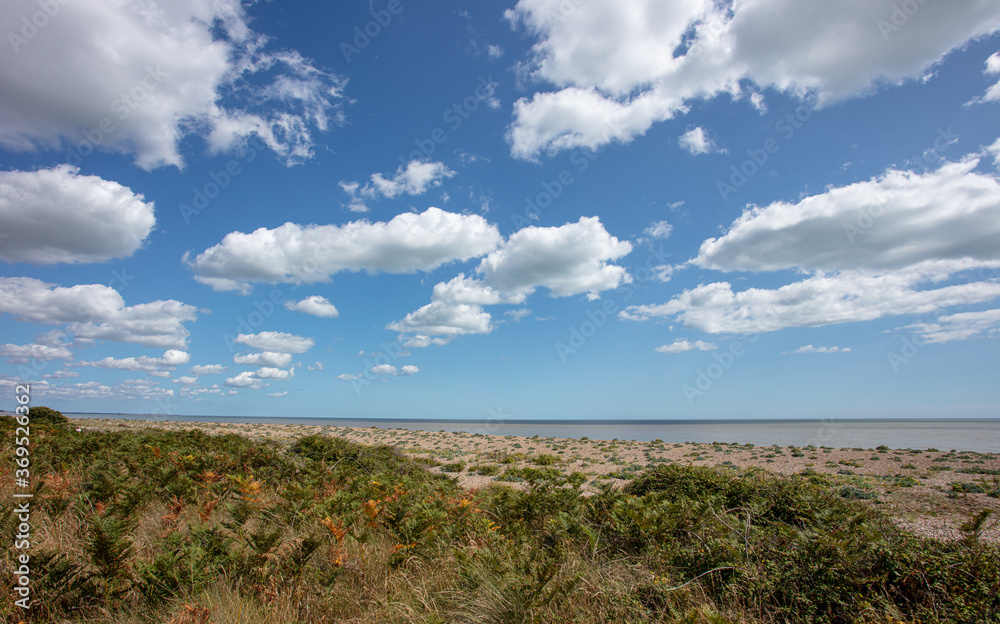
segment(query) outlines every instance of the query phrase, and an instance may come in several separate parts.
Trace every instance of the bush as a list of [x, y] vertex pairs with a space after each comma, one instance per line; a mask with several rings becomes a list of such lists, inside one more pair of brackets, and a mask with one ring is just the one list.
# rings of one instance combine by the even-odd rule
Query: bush
[[42, 424], [56, 426], [64, 426], [68, 425], [69, 421], [62, 413], [45, 406], [34, 406], [29, 409], [30, 423], [37, 425]]

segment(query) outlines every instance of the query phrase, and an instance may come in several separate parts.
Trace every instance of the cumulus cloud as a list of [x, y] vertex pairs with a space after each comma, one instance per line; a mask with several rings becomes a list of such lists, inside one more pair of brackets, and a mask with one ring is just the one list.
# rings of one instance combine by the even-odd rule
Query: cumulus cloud
[[320, 361], [317, 361], [307, 366], [307, 370], [312, 371], [322, 371], [324, 368], [324, 362]]
[[527, 316], [531, 314], [531, 310], [527, 308], [520, 308], [516, 309], [508, 310], [503, 314], [510, 318], [514, 322], [518, 322]]
[[26, 277], [0, 278], [0, 313], [12, 314], [16, 320], [47, 325], [67, 325], [67, 329], [77, 339], [103, 339], [162, 348], [185, 348], [189, 333], [183, 323], [194, 321], [197, 315], [196, 307], [173, 300], [162, 300], [149, 303], [127, 306], [119, 293], [109, 286], [90, 284], [62, 287]]
[[0, 230], [7, 235], [0, 247], [0, 259], [9, 262], [24, 262], [37, 264], [100, 262], [132, 255], [142, 244], [155, 224], [153, 204], [126, 187], [99, 177], [79, 175], [79, 168], [61, 165], [51, 169], [0, 172]]
[[339, 313], [335, 306], [322, 296], [312, 295], [298, 302], [286, 301], [284, 305], [287, 309], [301, 312], [319, 317], [328, 318], [335, 318], [339, 316]]
[[601, 291], [614, 288], [631, 281], [631, 277], [623, 267], [607, 263], [631, 253], [632, 245], [628, 242], [619, 240], [607, 232], [598, 217], [581, 217], [578, 222], [555, 227], [540, 227], [530, 226], [517, 231], [496, 250], [488, 254], [480, 263], [476, 271], [483, 276], [483, 282], [513, 302], [522, 301], [539, 286], [547, 288], [553, 297], [568, 296], [585, 293], [592, 299], [598, 298]]
[[939, 317], [936, 322], [912, 324], [906, 327], [922, 337], [926, 342], [935, 343], [940, 343], [977, 337], [987, 337], [994, 338], [1000, 336], [1000, 308], [981, 311], [956, 313]]
[[[989, 75], [993, 75], [1000, 74], [1000, 53], [994, 53], [987, 59], [984, 74]], [[989, 88], [983, 96], [974, 100], [973, 103], [979, 102], [1000, 101], [1000, 81]]]
[[664, 239], [668, 238], [673, 228], [671, 224], [664, 220], [660, 220], [652, 223], [644, 230], [644, 233], [654, 239]]
[[268, 351], [245, 354], [234, 354], [233, 359], [234, 363], [251, 366], [272, 367], [285, 367], [290, 365], [292, 360], [292, 353], [280, 353]]
[[267, 352], [274, 352], [286, 354], [300, 354], [309, 350], [315, 343], [313, 339], [288, 333], [269, 331], [265, 331], [255, 334], [239, 334], [234, 342]]
[[91, 367], [124, 370], [134, 372], [163, 372], [173, 370], [180, 365], [187, 364], [190, 360], [190, 354], [184, 351], [171, 349], [166, 351], [161, 357], [156, 358], [145, 356], [120, 358], [106, 357], [97, 361], [81, 361], [75, 366], [84, 367]]
[[193, 385], [197, 383], [197, 376], [182, 376], [172, 381], [175, 383], [187, 386]]
[[95, 381], [74, 383], [51, 384], [43, 380], [32, 384], [32, 395], [37, 402], [48, 402], [56, 400], [66, 401], [109, 400], [127, 400], [156, 401], [158, 405], [174, 400], [175, 390], [162, 388], [156, 380], [125, 380], [114, 385], [103, 384]]
[[801, 354], [824, 353], [840, 353], [849, 352], [852, 350], [846, 347], [842, 348], [837, 346], [830, 347], [822, 346], [816, 347], [810, 344], [798, 348], [790, 352], [783, 352], [783, 354]]
[[[381, 376], [407, 376], [415, 374], [419, 371], [419, 367], [412, 365], [405, 365], [398, 369], [394, 365], [383, 364], [372, 367], [369, 371], [372, 375]], [[347, 380], [359, 378], [361, 376], [340, 375], [339, 378]]]
[[224, 383], [224, 385], [235, 388], [242, 388], [259, 389], [265, 386], [265, 382], [258, 378], [256, 376], [254, 371], [244, 371], [233, 377], [227, 378]]
[[190, 371], [192, 374], [197, 376], [202, 375], [221, 374], [227, 372], [227, 367], [220, 364], [214, 364], [212, 365], [196, 365], [191, 367]]
[[703, 128], [696, 127], [682, 134], [679, 140], [679, 145], [693, 155], [707, 154], [718, 150]]
[[942, 308], [988, 301], [1000, 296], [1000, 282], [983, 281], [932, 288], [922, 288], [940, 276], [913, 270], [877, 275], [849, 272], [815, 276], [774, 289], [752, 288], [735, 293], [728, 282], [704, 284], [683, 292], [664, 304], [629, 306], [618, 317], [629, 320], [648, 320], [653, 318], [676, 317], [689, 327], [712, 333], [749, 333], [775, 331], [789, 327], [810, 327], [871, 320], [889, 316], [930, 313]]
[[481, 306], [461, 303], [457, 304], [438, 301], [432, 302], [407, 315], [401, 320], [388, 324], [387, 329], [403, 333], [415, 333], [414, 338], [403, 343], [408, 347], [428, 346], [432, 344], [440, 346], [456, 336], [474, 334], [488, 334], [493, 330], [492, 317]]
[[64, 149], [71, 164], [96, 149], [133, 154], [137, 165], [147, 170], [170, 165], [183, 167], [179, 145], [188, 135], [200, 134], [211, 151], [224, 150], [255, 133], [289, 165], [312, 157], [315, 132], [323, 132], [342, 120], [343, 79], [319, 68], [295, 51], [273, 49], [266, 37], [254, 32], [240, 0], [193, 0], [186, 2], [110, 2], [79, 0], [59, 5], [59, 15], [46, 23], [44, 36], [18, 40], [22, 17], [40, 10], [35, 0], [9, 0], [0, 18], [0, 29], [15, 49], [0, 67], [0, 89], [6, 94], [0, 106], [0, 145], [12, 150]]
[[453, 214], [434, 207], [420, 213], [403, 213], [386, 222], [353, 221], [343, 225], [305, 226], [288, 223], [271, 230], [261, 228], [249, 234], [234, 232], [227, 235], [222, 242], [200, 254], [192, 260], [185, 256], [185, 260], [197, 274], [196, 278], [218, 290], [241, 290], [247, 293], [252, 282], [312, 283], [329, 281], [331, 276], [341, 271], [358, 271], [400, 273], [432, 270], [446, 263], [480, 256], [494, 249], [501, 239], [498, 229], [480, 216]]
[[907, 16], [905, 28], [894, 27], [891, 21], [896, 5], [890, 0], [844, 4], [807, 0], [750, 0], [733, 4], [702, 0], [666, 3], [655, 0], [599, 0], [574, 4], [571, 11], [564, 10], [564, 0], [521, 0], [505, 14], [512, 24], [537, 37], [524, 68], [529, 78], [557, 89], [518, 99], [507, 137], [514, 157], [535, 160], [540, 154], [581, 147], [596, 148], [611, 142], [627, 142], [649, 129], [653, 124], [687, 112], [691, 102], [724, 94], [742, 98], [759, 110], [765, 106], [759, 92], [772, 88], [798, 97], [810, 105], [861, 95], [883, 85], [894, 85], [918, 78], [951, 51], [973, 39], [1000, 30], [1000, 6], [990, 3], [922, 4], [916, 13]]
[[491, 315], [481, 306], [505, 303], [520, 304], [539, 287], [546, 287], [553, 298], [587, 293], [589, 300], [598, 298], [600, 292], [631, 281], [631, 277], [623, 267], [608, 263], [632, 252], [631, 244], [611, 236], [596, 217], [581, 217], [578, 222], [556, 227], [526, 227], [514, 233], [494, 251], [483, 258], [476, 269], [481, 279], [470, 278], [461, 273], [450, 281], [435, 284], [430, 303], [411, 313], [402, 320], [388, 324], [386, 329], [414, 335], [404, 338], [405, 346], [415, 348], [445, 344], [456, 336], [474, 334], [489, 334], [494, 328]]
[[368, 208], [364, 201], [382, 198], [394, 198], [400, 195], [420, 195], [430, 189], [441, 185], [441, 181], [454, 176], [456, 173], [440, 162], [412, 160], [404, 166], [400, 166], [389, 178], [380, 173], [373, 174], [364, 186], [355, 181], [342, 181], [338, 184], [351, 198], [348, 207], [355, 212], [367, 212]]
[[656, 352], [675, 354], [695, 350], [708, 351], [717, 349], [717, 345], [699, 340], [692, 342], [685, 339], [677, 339], [669, 345], [663, 345], [655, 348]]
[[21, 345], [8, 344], [0, 345], [0, 357], [7, 358], [8, 363], [21, 364], [33, 361], [68, 360], [73, 358], [73, 351], [63, 346], [52, 346], [32, 343]]
[[[798, 270], [809, 277], [774, 289], [752, 288], [735, 293], [729, 282], [706, 283], [684, 291], [665, 304], [632, 305], [619, 314], [621, 318], [636, 320], [667, 317], [679, 318], [685, 325], [713, 333], [745, 333], [869, 320], [898, 315], [935, 313], [944, 308], [986, 302], [1000, 296], [1000, 281], [995, 276], [1000, 264], [1000, 182], [995, 176], [974, 172], [980, 160], [972, 156], [959, 163], [947, 163], [936, 171], [924, 173], [891, 170], [873, 180], [832, 188], [794, 203], [777, 202], [764, 207], [751, 207], [735, 220], [723, 236], [706, 240], [691, 263], [705, 269], [724, 271], [765, 271]], [[985, 320], [960, 313], [941, 318], [953, 320], [920, 327], [920, 331], [949, 340], [952, 336], [985, 334]]]
[[294, 377], [294, 368], [284, 369], [272, 367], [263, 367], [255, 371], [254, 374], [256, 378], [261, 379], [286, 380]]
[[974, 267], [993, 261], [1000, 246], [1000, 181], [995, 177], [974, 172], [979, 160], [972, 158], [960, 163], [948, 163], [936, 171], [921, 174], [907, 171], [890, 170], [878, 178], [831, 189], [795, 203], [776, 202], [764, 207], [752, 207], [735, 220], [723, 236], [704, 241], [693, 263], [703, 268], [727, 271], [772, 271], [786, 269], [816, 270], [897, 269], [927, 261], [952, 262]]

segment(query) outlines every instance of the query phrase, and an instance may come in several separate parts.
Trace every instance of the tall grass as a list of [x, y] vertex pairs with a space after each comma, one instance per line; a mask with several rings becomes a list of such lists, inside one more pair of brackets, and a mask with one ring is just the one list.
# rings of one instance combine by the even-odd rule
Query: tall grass
[[[33, 472], [38, 478], [32, 516], [32, 621], [132, 624], [217, 624], [241, 622], [495, 622], [625, 622], [1000, 622], [1000, 549], [977, 540], [987, 515], [970, 519], [965, 540], [942, 542], [921, 538], [895, 527], [884, 515], [804, 477], [777, 477], [761, 471], [665, 466], [640, 474], [623, 489], [606, 488], [589, 498], [579, 491], [586, 477], [545, 468], [508, 469], [501, 477], [525, 483], [523, 490], [498, 485], [476, 492], [462, 491], [449, 476], [434, 474], [390, 448], [365, 446], [332, 437], [306, 436], [285, 447], [231, 435], [214, 437], [197, 432], [78, 433], [57, 425], [32, 427]], [[0, 485], [0, 530], [13, 536], [12, 468], [5, 464]], [[6, 547], [1, 582], [12, 587], [15, 550]], [[4, 453], [11, 449], [12, 423], [2, 422]], [[0, 615], [9, 620], [17, 616], [11, 600], [4, 601]]]

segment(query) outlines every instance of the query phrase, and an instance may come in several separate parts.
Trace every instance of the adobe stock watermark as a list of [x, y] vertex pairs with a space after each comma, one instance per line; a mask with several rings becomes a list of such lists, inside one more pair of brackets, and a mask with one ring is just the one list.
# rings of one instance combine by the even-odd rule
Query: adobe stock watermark
[[494, 95], [496, 89], [499, 85], [491, 75], [485, 77], [480, 75], [477, 80], [477, 85], [471, 94], [454, 103], [445, 109], [441, 116], [444, 126], [439, 126], [430, 131], [426, 137], [414, 140], [415, 149], [406, 156], [399, 156], [400, 166], [405, 168], [408, 163], [414, 160], [429, 160], [439, 147], [450, 139], [449, 131], [454, 133], [484, 105], [493, 108], [496, 101]]
[[217, 171], [209, 171], [208, 181], [199, 186], [192, 187], [192, 196], [189, 204], [185, 203], [178, 204], [178, 210], [186, 225], [190, 224], [193, 217], [199, 215], [209, 207], [210, 203], [220, 195], [243, 171], [243, 165], [252, 161], [257, 157], [258, 152], [267, 149], [264, 143], [256, 134], [247, 139], [247, 145], [241, 147], [236, 157], [228, 161], [225, 166]]
[[511, 214], [512, 224], [517, 228], [522, 228], [540, 219], [543, 212], [553, 205], [566, 189], [575, 183], [578, 175], [582, 174], [596, 161], [607, 145], [611, 144], [613, 138], [621, 134], [620, 128], [616, 123], [612, 122], [603, 127], [600, 147], [592, 149], [576, 149], [570, 155], [569, 160], [572, 168], [564, 168], [550, 180], [544, 180], [540, 183], [541, 191], [533, 195], [524, 196], [524, 208], [521, 212]]
[[923, 337], [917, 334], [913, 334], [901, 338], [898, 350], [890, 351], [886, 354], [887, 360], [894, 373], [898, 373], [902, 367], [911, 362], [918, 354], [921, 348], [925, 346], [927, 342]]
[[[780, 150], [782, 144], [776, 137], [770, 136], [765, 139], [759, 147], [746, 149], [747, 157], [740, 165], [730, 165], [730, 174], [728, 180], [717, 180], [716, 188], [722, 200], [725, 201], [760, 171], [772, 156]], [[811, 108], [801, 104], [793, 113], [788, 113], [775, 123], [775, 130], [786, 143], [809, 121], [813, 113]]]
[[354, 26], [354, 37], [349, 41], [340, 41], [340, 49], [346, 61], [350, 63], [353, 57], [358, 55], [370, 45], [372, 41], [381, 35], [384, 31], [403, 10], [403, 6], [400, 0], [389, 0], [384, 9], [376, 10], [372, 5], [368, 11], [372, 18], [361, 26]]
[[126, 120], [136, 108], [140, 106], [168, 75], [157, 64], [155, 67], [147, 66], [145, 75], [137, 84], [111, 101], [109, 108], [114, 117], [108, 116], [101, 119], [93, 128], [81, 130], [84, 140], [68, 148], [64, 162], [73, 166], [77, 166], [119, 128], [114, 118], [121, 122]]
[[925, 3], [926, 5], [927, 0], [904, 0], [898, 3], [893, 3], [892, 9], [887, 17], [877, 20], [876, 24], [884, 41], [888, 41], [891, 35], [898, 31], [909, 22], [910, 18], [914, 16]]
[[[711, 389], [714, 385], [746, 352], [746, 345], [741, 341], [734, 339], [726, 350], [713, 352], [714, 361], [704, 368], [697, 368], [694, 384], [686, 384], [682, 385], [682, 391], [689, 404], [693, 406], [695, 398], [702, 396]], [[760, 334], [756, 333], [747, 338], [747, 343], [754, 344], [759, 338]]]
[[345, 374], [338, 376], [339, 379], [350, 381], [356, 396], [360, 396], [363, 389], [376, 381], [384, 380], [384, 375], [378, 371], [388, 369], [395, 369], [394, 362], [408, 353], [402, 342], [404, 337], [400, 336], [395, 340], [389, 343], [384, 342], [379, 344], [379, 352], [363, 360], [361, 372], [355, 375]]
[[26, 45], [40, 33], [61, 10], [65, 6], [70, 4], [73, 0], [37, 0], [38, 11], [33, 12], [30, 16], [22, 16], [20, 28], [17, 32], [8, 30], [7, 37], [15, 54], [19, 53], [22, 47]]
[[[866, 206], [859, 209], [853, 222], [845, 223], [843, 228], [849, 244], [853, 245], [856, 239], [869, 231], [878, 219], [884, 215], [886, 206], [899, 195], [891, 190], [880, 195], [877, 200], [878, 204]], [[952, 132], [950, 125], [947, 129], [938, 128], [936, 137], [931, 147], [905, 161], [907, 165], [912, 165], [914, 170], [920, 173], [925, 173], [944, 162], [945, 158], [942, 154], [947, 148], [959, 141], [959, 135]]]
[[576, 354], [620, 309], [619, 301], [626, 302], [632, 297], [636, 288], [641, 285], [652, 281], [657, 273], [657, 268], [665, 264], [670, 255], [650, 246], [644, 267], [640, 267], [632, 281], [613, 290], [615, 296], [603, 298], [598, 308], [585, 311], [585, 319], [570, 327], [566, 339], [554, 343], [554, 350], [561, 363], [566, 364], [570, 356]]

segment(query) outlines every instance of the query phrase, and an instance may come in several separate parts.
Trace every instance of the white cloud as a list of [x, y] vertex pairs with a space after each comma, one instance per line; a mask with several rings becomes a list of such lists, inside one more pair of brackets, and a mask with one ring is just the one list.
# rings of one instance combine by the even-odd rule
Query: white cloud
[[245, 388], [258, 389], [264, 387], [265, 383], [257, 377], [253, 371], [244, 371], [235, 376], [225, 380], [224, 385], [236, 388]]
[[404, 346], [414, 348], [433, 344], [441, 346], [455, 336], [475, 334], [489, 334], [493, 329], [491, 315], [483, 310], [479, 305], [438, 301], [432, 302], [406, 315], [402, 320], [387, 324], [387, 329], [403, 333], [412, 333], [417, 335], [404, 341]]
[[180, 365], [187, 364], [190, 360], [190, 356], [187, 352], [173, 349], [165, 352], [162, 357], [156, 358], [145, 356], [120, 358], [106, 357], [97, 361], [81, 361], [75, 366], [84, 367], [91, 367], [124, 370], [135, 372], [162, 372], [172, 370]]
[[501, 303], [505, 300], [502, 295], [493, 288], [485, 285], [481, 282], [471, 278], [466, 278], [463, 272], [448, 282], [440, 282], [433, 287], [432, 300], [452, 304], [462, 303], [480, 305], [489, 305]]
[[[395, 366], [387, 364], [383, 364], [372, 367], [369, 371], [372, 375], [381, 376], [409, 376], [419, 372], [419, 367], [412, 365], [405, 365], [398, 369]], [[341, 375], [338, 378], [347, 380], [359, 378], [361, 376]]]
[[299, 354], [308, 351], [315, 343], [313, 339], [288, 333], [265, 331], [255, 334], [239, 334], [234, 342], [267, 352], [268, 351], [289, 354]]
[[305, 226], [288, 223], [272, 230], [261, 228], [250, 234], [231, 232], [219, 244], [198, 255], [194, 260], [185, 259], [197, 274], [196, 278], [218, 290], [245, 290], [250, 282], [270, 282], [303, 283], [324, 282], [339, 271], [358, 271], [400, 273], [431, 270], [449, 262], [481, 256], [495, 248], [501, 239], [498, 229], [480, 216], [453, 214], [434, 207], [420, 213], [402, 213], [387, 222], [352, 221], [343, 225]]
[[527, 316], [531, 314], [531, 310], [527, 308], [521, 308], [508, 310], [503, 314], [508, 317], [514, 322], [518, 322]]
[[289, 393], [286, 391], [279, 391], [281, 392], [268, 393], [267, 396], [271, 398], [281, 398], [287, 395]]
[[254, 376], [259, 379], [287, 380], [294, 377], [294, 368], [285, 369], [270, 367], [263, 367], [254, 372]]
[[65, 164], [51, 169], [0, 172], [0, 230], [7, 235], [0, 247], [0, 259], [9, 262], [25, 262], [37, 264], [100, 262], [132, 255], [142, 244], [155, 224], [153, 204], [123, 185], [94, 176], [81, 176], [77, 168]]
[[285, 367], [290, 365], [292, 360], [292, 353], [280, 353], [268, 351], [245, 354], [234, 354], [233, 359], [234, 363], [251, 366], [272, 367]]
[[322, 371], [324, 368], [324, 362], [317, 361], [307, 366], [307, 370], [312, 371]]
[[140, 344], [148, 347], [171, 348], [185, 348], [189, 333], [183, 323], [195, 320], [197, 312], [195, 307], [173, 300], [169, 300], [126, 306], [120, 294], [108, 286], [97, 284], [76, 285], [71, 287], [60, 287], [27, 277], [0, 278], [0, 313], [12, 314], [15, 319], [38, 324], [53, 325], [68, 324], [68, 329], [75, 339], [101, 339]]
[[359, 375], [355, 375], [343, 373], [344, 374], [338, 374], [336, 378], [340, 380], [349, 381], [360, 379], [363, 376]]
[[477, 269], [482, 279], [467, 278], [463, 273], [449, 281], [435, 284], [430, 303], [409, 314], [402, 320], [388, 324], [386, 329], [414, 335], [403, 339], [404, 346], [416, 348], [445, 344], [458, 335], [487, 334], [493, 330], [492, 317], [482, 306], [504, 303], [522, 303], [539, 285], [548, 288], [552, 297], [567, 296], [586, 293], [589, 299], [598, 298], [600, 292], [631, 281], [631, 277], [624, 268], [606, 262], [622, 257], [632, 250], [631, 244], [611, 236], [596, 217], [581, 217], [578, 222], [556, 227], [529, 227], [519, 230], [481, 261]]
[[47, 379], [53, 379], [74, 378], [82, 376], [78, 372], [65, 369], [60, 369], [62, 370], [57, 370], [52, 373], [41, 376]]
[[984, 336], [993, 338], [1000, 336], [1000, 309], [957, 313], [939, 317], [935, 323], [918, 323], [907, 326], [923, 337], [926, 342], [939, 343]]
[[151, 380], [126, 380], [114, 385], [107, 385], [95, 381], [55, 385], [42, 380], [32, 384], [32, 391], [33, 399], [38, 403], [50, 402], [54, 400], [72, 401], [107, 400], [123, 401], [128, 400], [157, 401], [160, 405], [165, 401], [171, 401], [175, 396], [174, 390], [160, 387], [159, 382]]
[[705, 154], [718, 151], [714, 143], [709, 137], [702, 127], [696, 127], [682, 134], [679, 140], [679, 145], [693, 155]]
[[712, 343], [708, 343], [698, 340], [691, 342], [685, 339], [677, 339], [669, 345], [663, 345], [655, 348], [656, 352], [675, 354], [695, 350], [708, 351], [717, 349], [717, 345]]
[[[42, 37], [7, 42], [16, 48], [0, 67], [0, 89], [6, 94], [0, 106], [0, 143], [9, 149], [67, 148], [67, 161], [73, 163], [94, 149], [134, 154], [136, 164], [147, 170], [169, 165], [184, 166], [178, 146], [190, 134], [201, 133], [211, 151], [226, 149], [255, 132], [289, 165], [313, 156], [313, 134], [340, 122], [343, 80], [320, 69], [294, 51], [270, 49], [268, 38], [254, 32], [239, 0], [190, 0], [186, 2], [104, 2], [100, 0], [77, 0], [59, 5], [59, 13], [48, 21]], [[20, 33], [22, 17], [37, 13], [40, 5], [34, 0], [8, 0], [0, 17], [0, 32]]]
[[68, 348], [61, 346], [54, 346], [32, 343], [21, 345], [8, 344], [0, 345], [0, 357], [8, 358], [7, 362], [18, 364], [27, 363], [33, 361], [68, 360], [73, 358], [73, 352]]
[[979, 161], [973, 158], [960, 163], [950, 163], [933, 172], [923, 174], [892, 170], [875, 179], [835, 188], [792, 204], [779, 201], [761, 208], [753, 206], [734, 221], [723, 237], [705, 240], [692, 263], [704, 268], [728, 271], [771, 271], [785, 269], [818, 270], [894, 270], [930, 260], [960, 262], [972, 267], [993, 262], [1000, 247], [1000, 182], [995, 177], [973, 172]]
[[985, 152], [990, 155], [992, 155], [995, 167], [1000, 168], [1000, 138], [999, 138], [989, 146], [985, 147]]
[[837, 346], [829, 347], [824, 346], [816, 347], [810, 344], [811, 345], [805, 345], [790, 352], [783, 352], [783, 354], [801, 354], [824, 353], [838, 353], [851, 352], [850, 348]]
[[401, 343], [405, 348], [425, 348], [432, 345], [437, 346], [442, 346], [448, 344], [451, 339], [449, 338], [433, 337], [425, 335], [417, 335], [404, 338]]
[[505, 50], [500, 46], [495, 44], [491, 44], [487, 46], [487, 52], [491, 59], [497, 59], [503, 56]]
[[227, 367], [220, 364], [215, 364], [211, 365], [196, 365], [191, 367], [190, 371], [194, 376], [202, 375], [221, 374], [227, 372]]
[[339, 316], [339, 313], [335, 306], [322, 296], [312, 295], [298, 302], [286, 301], [284, 305], [287, 309], [301, 312], [319, 317], [328, 318], [335, 318]]
[[581, 217], [578, 222], [555, 227], [526, 227], [512, 234], [508, 240], [481, 261], [477, 270], [483, 277], [483, 282], [502, 294], [512, 302], [522, 301], [539, 286], [545, 286], [553, 297], [567, 296], [586, 293], [590, 299], [597, 298], [600, 292], [630, 282], [631, 278], [624, 268], [607, 262], [623, 257], [632, 251], [630, 242], [620, 241], [605, 230], [598, 217]]
[[[1000, 73], [1000, 53], [994, 53], [987, 59], [984, 74], [993, 75]], [[972, 102], [987, 101], [1000, 101], [1000, 82], [991, 86], [982, 97], [975, 100]]]
[[533, 160], [540, 154], [580, 147], [595, 148], [613, 141], [626, 142], [643, 133], [653, 124], [687, 112], [690, 102], [726, 94], [743, 97], [758, 110], [765, 106], [758, 93], [770, 87], [797, 97], [812, 105], [863, 94], [883, 85], [892, 85], [919, 78], [950, 51], [1000, 28], [1000, 6], [993, 3], [924, 4], [899, 27], [892, 25], [892, 13], [899, 10], [891, 0], [845, 4], [797, 0], [752, 0], [722, 4], [707, 0], [689, 0], [667, 3], [656, 0], [596, 0], [567, 7], [565, 0], [522, 0], [504, 15], [515, 25], [520, 25], [537, 38], [525, 68], [530, 78], [558, 89], [517, 100], [508, 136], [513, 156]]
[[656, 239], [667, 239], [671, 233], [673, 228], [671, 224], [664, 220], [651, 223], [644, 231], [645, 234]]
[[175, 383], [187, 386], [190, 386], [196, 384], [198, 378], [195, 376], [182, 376], [172, 381]]
[[372, 367], [369, 371], [372, 375], [395, 375], [399, 372], [397, 370], [394, 366], [387, 364], [383, 364]]
[[[763, 208], [751, 207], [721, 237], [706, 240], [691, 263], [702, 268], [725, 271], [765, 271], [798, 270], [810, 276], [775, 289], [751, 288], [736, 293], [728, 282], [706, 283], [682, 292], [666, 303], [630, 306], [618, 316], [636, 321], [671, 316], [691, 327], [712, 333], [743, 333], [871, 320], [890, 316], [935, 313], [945, 308], [987, 302], [1000, 296], [1000, 280], [995, 278], [1000, 258], [1000, 183], [995, 177], [974, 172], [979, 160], [971, 157], [960, 163], [950, 163], [933, 172], [922, 174], [891, 170], [879, 178], [831, 189], [793, 204], [777, 202]], [[937, 323], [916, 325], [917, 330], [942, 341], [991, 332], [989, 313], [953, 313]]]
[[387, 178], [382, 173], [374, 173], [363, 187], [357, 181], [340, 181], [339, 186], [352, 197], [348, 207], [355, 212], [367, 212], [368, 208], [364, 201], [382, 198], [394, 198], [400, 195], [421, 195], [429, 189], [440, 186], [443, 179], [453, 177], [456, 173], [440, 162], [412, 160], [405, 166], [400, 166], [393, 175]]
[[815, 276], [774, 289], [752, 288], [735, 293], [728, 282], [712, 283], [684, 291], [665, 304], [630, 306], [618, 315], [621, 319], [642, 320], [666, 317], [676, 317], [689, 327], [710, 333], [748, 333], [774, 331], [789, 327], [811, 327], [841, 323], [871, 320], [888, 316], [929, 313], [945, 307], [983, 302], [1000, 296], [1000, 282], [984, 281], [926, 289], [920, 287], [937, 279], [940, 275], [911, 270], [879, 275], [851, 272]]

